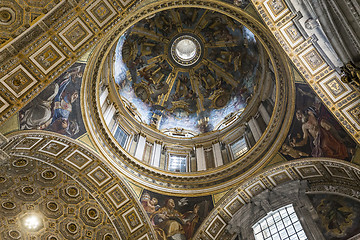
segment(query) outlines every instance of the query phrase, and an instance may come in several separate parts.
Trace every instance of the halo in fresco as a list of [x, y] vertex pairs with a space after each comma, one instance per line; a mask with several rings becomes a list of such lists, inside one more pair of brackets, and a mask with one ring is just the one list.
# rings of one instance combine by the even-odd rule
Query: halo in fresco
[[[143, 123], [163, 131], [176, 128], [188, 131], [194, 136], [219, 129], [224, 118], [229, 115], [241, 114], [245, 108], [254, 91], [255, 83], [260, 71], [256, 71], [260, 63], [259, 50], [259, 45], [253, 33], [240, 23], [220, 13], [198, 8], [183, 8], [163, 11], [149, 17], [136, 24], [121, 36], [117, 44], [114, 71], [115, 80], [119, 87], [119, 94], [121, 99], [132, 104]], [[174, 61], [173, 57], [179, 49], [184, 52], [189, 51], [190, 58], [184, 59], [188, 61], [195, 59], [197, 63], [184, 64]], [[189, 49], [181, 48], [177, 49], [177, 45], [171, 45], [183, 36], [193, 41]], [[173, 48], [175, 54], [170, 54]]]

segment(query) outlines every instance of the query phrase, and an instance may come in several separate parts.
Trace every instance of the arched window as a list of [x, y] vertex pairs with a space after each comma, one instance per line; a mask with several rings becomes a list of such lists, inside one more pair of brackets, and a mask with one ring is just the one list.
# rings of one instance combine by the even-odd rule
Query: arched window
[[256, 240], [307, 240], [305, 233], [301, 224], [296, 214], [292, 204], [285, 206], [280, 208], [274, 211], [269, 212], [265, 217], [260, 220], [254, 225], [252, 226]]

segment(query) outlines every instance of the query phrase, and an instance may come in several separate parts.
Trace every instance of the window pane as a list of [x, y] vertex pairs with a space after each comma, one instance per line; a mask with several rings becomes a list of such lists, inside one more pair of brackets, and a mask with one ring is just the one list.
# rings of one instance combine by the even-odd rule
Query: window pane
[[271, 233], [270, 233], [269, 229], [264, 229], [263, 233], [265, 238], [271, 237]]
[[255, 239], [258, 240], [264, 240], [264, 239], [262, 235], [262, 233], [258, 233], [260, 234], [255, 235]]
[[293, 240], [298, 240], [298, 239], [297, 235], [293, 235], [288, 239]]
[[270, 226], [274, 224], [274, 221], [272, 217], [267, 219], [266, 219], [268, 226]]
[[273, 240], [281, 240], [281, 239], [278, 233], [277, 233], [272, 236]]
[[169, 171], [182, 172], [186, 172], [186, 168], [187, 156], [185, 155], [175, 155], [171, 154], [169, 158], [169, 164], [168, 169]]
[[273, 225], [270, 227], [270, 231], [272, 235], [278, 232], [276, 227], [277, 226]]
[[283, 229], [284, 227], [284, 225], [282, 221], [280, 221], [276, 223], [276, 225], [279, 231]]
[[302, 227], [299, 221], [295, 223], [294, 224], [295, 230], [298, 232], [302, 230]]
[[255, 235], [256, 234], [260, 232], [261, 230], [260, 225], [258, 224], [256, 224], [254, 228], [253, 227], [254, 231]]
[[120, 145], [120, 146], [124, 148], [125, 147], [128, 136], [128, 135], [119, 125], [114, 135], [114, 137]]
[[299, 232], [298, 233], [299, 239], [302, 240], [306, 240], [307, 238], [304, 231], [302, 230]]
[[291, 221], [294, 223], [298, 221], [298, 219], [295, 213], [294, 213], [290, 215]]
[[286, 210], [287, 209], [284, 209], [280, 211], [280, 214], [283, 219], [284, 217], [288, 216], [288, 214]]
[[288, 217], [284, 218], [283, 221], [285, 226], [289, 226], [291, 223], [290, 218]]
[[247, 152], [248, 151], [248, 147], [246, 141], [244, 137], [243, 137], [238, 140], [230, 145], [232, 153], [233, 153], [234, 159], [236, 159]]
[[290, 236], [294, 234], [295, 234], [295, 230], [293, 226], [291, 225], [292, 226], [288, 226], [286, 229], [288, 233]]
[[261, 229], [263, 230], [267, 228], [268, 227], [266, 221], [261, 221], [263, 222], [260, 222]]
[[276, 223], [277, 222], [281, 220], [281, 217], [279, 213], [277, 211], [274, 215], [274, 219]]
[[288, 237], [288, 235], [285, 229], [284, 229], [280, 231], [280, 235], [282, 239], [284, 239]]
[[293, 207], [289, 208], [287, 208], [288, 213], [290, 214], [295, 212]]
[[308, 240], [304, 232], [292, 205], [289, 205], [272, 212], [269, 212], [266, 217], [262, 219], [251, 228], [253, 228], [256, 240], [263, 239], [268, 240], [266, 239], [277, 240]]

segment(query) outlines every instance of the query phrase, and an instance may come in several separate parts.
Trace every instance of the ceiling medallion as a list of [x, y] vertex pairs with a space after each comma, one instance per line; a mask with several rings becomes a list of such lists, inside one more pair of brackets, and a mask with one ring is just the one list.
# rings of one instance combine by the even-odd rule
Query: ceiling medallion
[[202, 53], [203, 51], [200, 42], [197, 37], [189, 35], [190, 34], [186, 34], [178, 36], [177, 36], [173, 38], [172, 42], [170, 45], [170, 58], [177, 64], [183, 67], [188, 67], [193, 66], [197, 64], [201, 58]]
[[15, 19], [15, 15], [14, 11], [10, 8], [6, 7], [0, 7], [0, 25], [8, 25], [12, 23]]

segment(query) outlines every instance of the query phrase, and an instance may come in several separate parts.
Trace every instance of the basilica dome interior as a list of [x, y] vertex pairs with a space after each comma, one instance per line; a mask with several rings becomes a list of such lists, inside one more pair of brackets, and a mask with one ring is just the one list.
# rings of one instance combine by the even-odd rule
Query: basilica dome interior
[[62, 239], [213, 240], [306, 240], [340, 240], [360, 238], [360, 36], [360, 5], [357, 0], [320, 1], [302, 0], [210, 0], [206, 1], [140, 0], [3, 0], [0, 6], [0, 239], [27, 239], [58, 240]]

